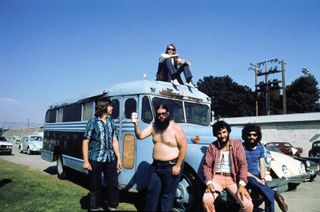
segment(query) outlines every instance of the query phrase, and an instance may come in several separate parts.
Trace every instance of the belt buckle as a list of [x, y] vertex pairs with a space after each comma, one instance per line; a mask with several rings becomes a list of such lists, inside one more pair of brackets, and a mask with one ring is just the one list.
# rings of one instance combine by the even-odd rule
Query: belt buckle
[[172, 160], [171, 159], [168, 163], [172, 165], [176, 164], [176, 162]]

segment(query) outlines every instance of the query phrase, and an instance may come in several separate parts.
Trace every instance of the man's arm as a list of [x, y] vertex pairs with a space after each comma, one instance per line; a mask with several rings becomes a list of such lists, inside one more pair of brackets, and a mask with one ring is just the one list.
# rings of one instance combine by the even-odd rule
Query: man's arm
[[186, 137], [184, 132], [182, 128], [177, 124], [175, 124], [176, 131], [175, 138], [176, 139], [179, 151], [178, 159], [177, 160], [177, 164], [173, 167], [172, 172], [173, 175], [178, 175], [180, 172], [182, 163], [183, 163], [186, 154], [187, 148]]
[[135, 123], [134, 121], [134, 125], [135, 133], [136, 137], [140, 139], [143, 139], [151, 135], [152, 135], [153, 128], [153, 124], [150, 124], [146, 129], [142, 130], [141, 130], [139, 126], [139, 122], [138, 117]]
[[83, 168], [88, 170], [92, 170], [91, 166], [88, 159], [89, 149], [89, 139], [83, 139], [82, 146], [83, 162]]
[[122, 168], [122, 164], [121, 160], [120, 155], [119, 143], [117, 137], [115, 136], [113, 136], [113, 140], [112, 145], [113, 145], [113, 149], [117, 158], [117, 169], [121, 169]]
[[265, 185], [265, 161], [264, 157], [263, 157], [259, 159], [259, 163], [260, 175], [260, 180], [259, 182]]

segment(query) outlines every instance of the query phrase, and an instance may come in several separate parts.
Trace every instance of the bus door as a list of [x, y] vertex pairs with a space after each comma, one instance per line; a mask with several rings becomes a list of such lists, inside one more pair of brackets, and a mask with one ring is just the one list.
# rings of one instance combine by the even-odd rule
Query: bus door
[[123, 167], [119, 175], [119, 184], [121, 188], [130, 189], [135, 183], [135, 172], [137, 167], [135, 163], [136, 155], [136, 138], [134, 132], [134, 126], [131, 120], [131, 112], [137, 112], [138, 102], [138, 96], [121, 96], [112, 98], [113, 112], [113, 117], [117, 125], [119, 132], [118, 141], [119, 139], [120, 153]]

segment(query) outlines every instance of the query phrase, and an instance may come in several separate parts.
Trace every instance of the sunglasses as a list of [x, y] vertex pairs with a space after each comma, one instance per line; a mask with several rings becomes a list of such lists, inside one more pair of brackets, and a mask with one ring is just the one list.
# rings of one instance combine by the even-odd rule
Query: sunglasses
[[168, 52], [170, 50], [175, 51], [175, 49], [173, 48], [167, 48]]
[[160, 113], [156, 113], [157, 116], [160, 117], [158, 116], [163, 116], [167, 115], [167, 112], [164, 112]]
[[257, 137], [257, 134], [255, 133], [249, 133], [248, 136], [252, 136]]

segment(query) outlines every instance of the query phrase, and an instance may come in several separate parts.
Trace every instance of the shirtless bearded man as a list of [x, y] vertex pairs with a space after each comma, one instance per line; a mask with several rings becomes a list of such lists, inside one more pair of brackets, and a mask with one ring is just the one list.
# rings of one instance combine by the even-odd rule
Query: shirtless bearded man
[[174, 200], [178, 183], [180, 179], [183, 168], [183, 163], [187, 149], [186, 138], [184, 131], [179, 125], [172, 120], [170, 120], [170, 115], [168, 109], [165, 105], [161, 104], [156, 109], [156, 113], [155, 122], [151, 124], [143, 130], [140, 129], [138, 120], [134, 122], [136, 135], [138, 139], [143, 139], [151, 135], [153, 136], [153, 141], [154, 145], [153, 152], [153, 162], [151, 166], [151, 172], [147, 190], [144, 211], [170, 211]]

